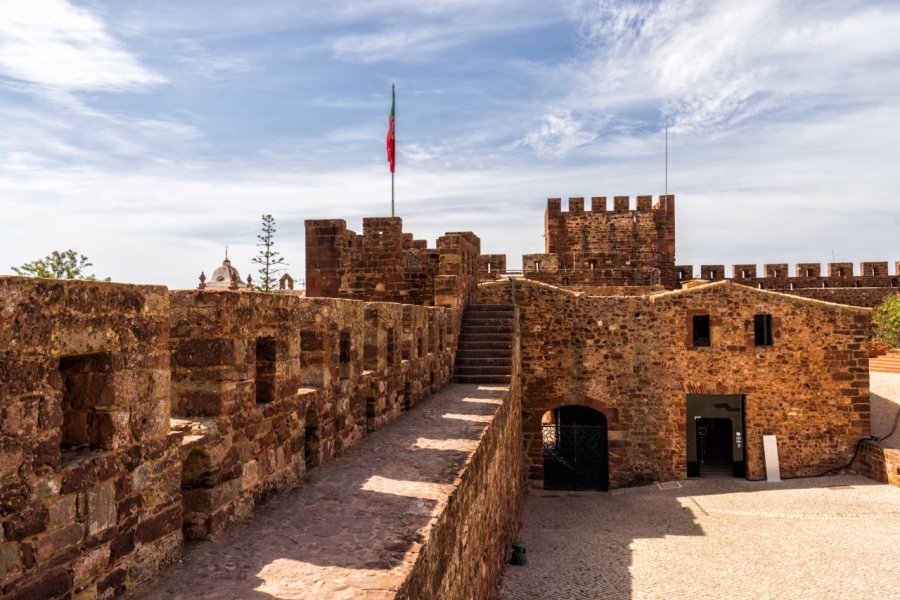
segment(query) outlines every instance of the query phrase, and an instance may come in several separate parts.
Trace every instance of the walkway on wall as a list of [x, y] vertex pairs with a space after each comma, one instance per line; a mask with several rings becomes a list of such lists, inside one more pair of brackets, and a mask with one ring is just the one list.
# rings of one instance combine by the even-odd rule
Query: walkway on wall
[[342, 456], [310, 472], [307, 484], [260, 507], [250, 519], [238, 524], [215, 541], [186, 545], [184, 563], [163, 571], [160, 577], [129, 597], [153, 599], [194, 599], [351, 598], [355, 599], [392, 598], [409, 573], [433, 524], [445, 507], [454, 484], [509, 391], [505, 386], [455, 384], [423, 401], [394, 422], [373, 433]]

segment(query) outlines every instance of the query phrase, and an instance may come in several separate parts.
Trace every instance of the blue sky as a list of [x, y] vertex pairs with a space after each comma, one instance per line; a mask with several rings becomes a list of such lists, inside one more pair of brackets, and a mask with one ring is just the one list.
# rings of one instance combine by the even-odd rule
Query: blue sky
[[508, 253], [510, 266], [519, 266], [521, 254], [543, 251], [543, 212], [547, 197], [660, 194], [664, 191], [663, 123], [669, 119], [669, 191], [677, 195], [677, 262], [686, 264], [830, 261], [900, 260], [900, 101], [900, 4], [893, 2], [600, 1], [376, 0], [280, 2], [0, 0], [0, 272], [58, 249], [74, 248], [92, 258], [95, 273], [120, 281], [194, 287], [201, 269], [209, 273], [221, 261], [225, 244], [243, 276], [250, 270], [261, 213], [272, 213], [277, 222], [276, 242], [297, 279], [304, 277], [304, 218], [344, 218], [359, 232], [362, 217], [389, 215], [390, 187], [384, 144], [392, 81], [398, 88], [397, 208], [407, 230], [432, 243], [444, 231], [472, 230], [480, 236], [484, 253]]

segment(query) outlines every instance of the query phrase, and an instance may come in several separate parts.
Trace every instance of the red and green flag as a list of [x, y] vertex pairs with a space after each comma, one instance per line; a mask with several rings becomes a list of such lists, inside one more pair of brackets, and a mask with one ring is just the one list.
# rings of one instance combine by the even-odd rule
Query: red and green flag
[[395, 93], [393, 85], [392, 87], [392, 106], [389, 118], [389, 127], [386, 140], [387, 156], [391, 173], [395, 172], [396, 149], [395, 134]]

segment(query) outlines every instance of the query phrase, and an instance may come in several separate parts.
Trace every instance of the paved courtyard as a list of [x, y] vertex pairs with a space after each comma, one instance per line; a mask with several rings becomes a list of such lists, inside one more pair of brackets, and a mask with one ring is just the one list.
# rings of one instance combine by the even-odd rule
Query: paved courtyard
[[728, 598], [779, 599], [900, 598], [900, 490], [857, 476], [836, 476], [823, 478], [790, 480], [779, 483], [753, 482], [732, 478], [688, 480], [680, 488], [664, 490], [652, 485], [613, 493], [530, 491], [526, 501], [523, 527], [518, 537], [528, 544], [529, 566], [506, 568], [500, 598], [505, 599], [724, 599]]

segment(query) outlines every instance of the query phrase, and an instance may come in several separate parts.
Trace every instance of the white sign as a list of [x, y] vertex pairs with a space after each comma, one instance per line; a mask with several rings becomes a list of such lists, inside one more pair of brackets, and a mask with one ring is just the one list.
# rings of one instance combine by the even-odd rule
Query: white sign
[[781, 482], [777, 442], [775, 435], [764, 435], [763, 437], [767, 482]]

